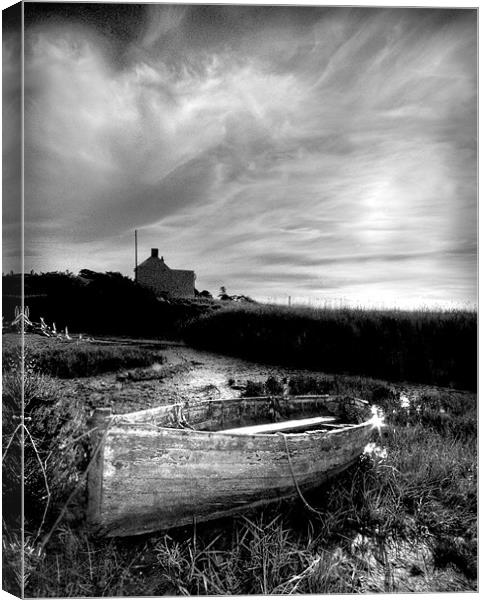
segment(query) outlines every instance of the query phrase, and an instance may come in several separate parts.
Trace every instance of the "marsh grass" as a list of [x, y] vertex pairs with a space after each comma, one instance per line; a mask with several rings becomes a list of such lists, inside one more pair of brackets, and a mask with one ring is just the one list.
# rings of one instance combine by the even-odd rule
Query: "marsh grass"
[[477, 314], [473, 311], [443, 310], [369, 310], [353, 308], [323, 308], [289, 307], [243, 303], [232, 303], [216, 311], [211, 311], [188, 323], [184, 332], [185, 339], [192, 345], [257, 361], [336, 373], [354, 374], [394, 381], [408, 381], [475, 390], [477, 379]]
[[[39, 372], [35, 357], [27, 350], [22, 354], [20, 346], [12, 349], [3, 366], [2, 383], [2, 445], [3, 449], [2, 468], [3, 513], [4, 589], [19, 593], [21, 578], [20, 496], [23, 488], [25, 547], [23, 554], [25, 559], [25, 577], [29, 578], [31, 565], [36, 565], [40, 542], [69, 494], [77, 484], [80, 476], [87, 464], [88, 450], [86, 432], [86, 412], [81, 399], [64, 398], [57, 380], [49, 375]], [[72, 521], [83, 519], [82, 494], [77, 499], [77, 506], [73, 504], [68, 518]], [[21, 425], [22, 403], [22, 390], [24, 425]]]
[[[113, 372], [123, 369], [146, 367], [156, 362], [161, 363], [165, 360], [161, 352], [144, 348], [136, 348], [117, 346], [113, 347], [98, 345], [94, 343], [74, 341], [52, 346], [47, 346], [40, 349], [27, 349], [28, 357], [37, 372], [54, 377], [69, 378], [94, 376], [106, 372]], [[14, 348], [9, 348], [3, 351], [3, 363], [7, 365], [18, 360], [18, 351]]]
[[[142, 537], [109, 540], [94, 538], [84, 527], [82, 511], [85, 501], [82, 488], [45, 547], [41, 543], [67, 497], [76, 486], [87, 462], [85, 409], [76, 403], [66, 404], [55, 381], [27, 368], [26, 381], [30, 394], [30, 432], [37, 445], [37, 453], [31, 452], [26, 473], [31, 501], [26, 513], [25, 581], [27, 597], [200, 595], [456, 591], [475, 590], [477, 573], [477, 471], [475, 427], [458, 426], [476, 418], [475, 399], [463, 395], [459, 402], [450, 394], [430, 394], [403, 407], [394, 387], [383, 382], [365, 379], [340, 378], [336, 380], [297, 378], [284, 382], [274, 377], [262, 384], [260, 392], [286, 385], [304, 394], [336, 386], [348, 393], [356, 391], [383, 406], [388, 417], [385, 432], [355, 466], [324, 487], [306, 495], [307, 501], [319, 511], [319, 515], [307, 512], [299, 501], [279, 503], [234, 519], [226, 519]], [[8, 528], [4, 535], [4, 585], [13, 590], [18, 577], [14, 561], [21, 551], [19, 539]], [[12, 373], [3, 385], [12, 407], [18, 383]], [[443, 406], [456, 424], [450, 427], [440, 425]], [[46, 474], [50, 491], [48, 511], [44, 515]], [[40, 468], [37, 455], [42, 459], [44, 471]]]

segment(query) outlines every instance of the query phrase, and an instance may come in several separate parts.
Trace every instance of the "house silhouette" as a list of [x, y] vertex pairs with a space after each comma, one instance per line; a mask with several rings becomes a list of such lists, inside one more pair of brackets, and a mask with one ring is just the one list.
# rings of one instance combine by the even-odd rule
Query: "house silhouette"
[[157, 296], [172, 297], [193, 297], [195, 293], [195, 273], [191, 270], [185, 270], [171, 269], [164, 261], [163, 257], [159, 257], [157, 248], [152, 248], [150, 256], [135, 269], [136, 275], [136, 279], [138, 283], [153, 290]]

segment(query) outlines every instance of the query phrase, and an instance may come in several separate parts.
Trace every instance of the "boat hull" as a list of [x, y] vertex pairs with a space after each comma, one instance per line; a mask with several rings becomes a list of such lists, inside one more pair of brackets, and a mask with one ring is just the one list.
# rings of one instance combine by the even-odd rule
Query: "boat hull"
[[143, 422], [134, 414], [133, 418], [114, 418], [104, 424], [104, 433], [97, 437], [98, 451], [89, 481], [89, 518], [91, 525], [101, 533], [110, 536], [126, 536], [166, 529], [235, 514], [251, 508], [296, 495], [319, 486], [357, 460], [370, 438], [373, 427], [371, 420], [334, 430], [288, 434], [250, 435], [161, 427], [151, 422]]

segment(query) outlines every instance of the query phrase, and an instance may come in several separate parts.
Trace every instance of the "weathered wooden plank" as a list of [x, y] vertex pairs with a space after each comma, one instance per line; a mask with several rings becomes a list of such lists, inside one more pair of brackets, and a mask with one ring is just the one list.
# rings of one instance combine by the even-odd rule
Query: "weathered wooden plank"
[[311, 417], [313, 418], [300, 419], [288, 421], [258, 425], [222, 430], [218, 433], [245, 434], [258, 434], [279, 432], [292, 431], [304, 431], [321, 424], [329, 422], [336, 421], [336, 417]]
[[99, 408], [94, 410], [93, 414], [89, 420], [87, 426], [92, 432], [90, 438], [91, 454], [93, 463], [89, 472], [87, 481], [88, 485], [87, 518], [90, 523], [96, 523], [99, 519], [102, 503], [103, 467], [105, 461], [103, 444], [107, 426], [112, 415], [110, 408]]
[[[150, 461], [146, 464], [134, 462], [128, 459], [123, 466], [117, 465], [116, 475], [105, 467], [105, 490], [106, 516], [108, 520], [123, 514], [128, 515], [144, 506], [148, 511], [158, 505], [164, 514], [171, 509], [182, 513], [187, 509], [195, 515], [206, 512], [199, 506], [209, 504], [210, 498], [216, 502], [222, 502], [229, 506], [249, 503], [254, 494], [259, 498], [264, 495], [267, 499], [279, 496], [279, 489], [294, 486], [287, 455], [280, 454], [270, 467], [265, 460], [261, 465], [248, 462], [244, 465], [240, 466], [241, 456], [234, 454], [232, 462], [224, 464], [213, 455], [206, 457], [206, 463], [201, 462], [204, 454], [200, 452], [199, 459], [181, 466], [176, 459], [171, 466], [165, 461], [155, 465]], [[345, 447], [336, 447], [326, 456], [317, 458], [317, 453], [310, 457], [304, 457], [304, 464], [296, 451], [290, 450], [294, 473], [300, 486], [315, 484], [325, 478], [325, 472], [350, 461], [361, 452], [361, 448], [351, 450]], [[189, 505], [186, 509], [184, 500], [187, 496]]]
[[[227, 505], [227, 498], [220, 498], [205, 504], [199, 503], [199, 513], [195, 512], [188, 507], [184, 512], [179, 505], [154, 516], [152, 506], [145, 514], [124, 514], [117, 517], [113, 515], [112, 519], [105, 524], [103, 534], [110, 536], [121, 536], [134, 535], [181, 526], [190, 525], [198, 521], [207, 521], [238, 514], [248, 509], [255, 509], [270, 503], [292, 498], [298, 495], [292, 481], [284, 488], [273, 490], [270, 497], [263, 493], [257, 494], [253, 492], [252, 496], [248, 496], [243, 503], [237, 502]], [[358, 453], [351, 461], [332, 470], [321, 474], [318, 481], [307, 484], [299, 484], [300, 489], [304, 492], [316, 485], [322, 485], [355, 462], [359, 457]]]
[[[138, 450], [148, 456], [153, 452], [158, 452], [157, 448], [176, 448], [192, 450], [239, 450], [252, 449], [273, 451], [284, 450], [285, 446], [283, 437], [271, 435], [235, 435], [227, 434], [221, 435], [216, 432], [210, 432], [150, 427], [138, 424], [134, 425], [123, 425], [115, 424], [109, 429], [108, 440], [119, 442], [119, 448], [128, 451], [133, 452]], [[368, 425], [364, 423], [355, 426], [327, 431], [317, 430], [309, 433], [293, 433], [285, 434], [288, 439], [294, 441], [294, 445], [303, 452], [318, 445], [322, 448], [344, 440], [349, 443], [353, 439], [357, 442], [358, 432], [365, 429]]]

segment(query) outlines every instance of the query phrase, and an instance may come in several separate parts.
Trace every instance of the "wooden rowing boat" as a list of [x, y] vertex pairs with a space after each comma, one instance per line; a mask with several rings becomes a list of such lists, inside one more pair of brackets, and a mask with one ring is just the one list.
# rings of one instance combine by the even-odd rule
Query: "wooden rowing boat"
[[203, 401], [165, 406], [122, 415], [111, 415], [107, 409], [96, 410], [93, 416], [93, 456], [88, 476], [88, 521], [100, 533], [110, 536], [135, 535], [235, 514], [247, 509], [292, 496], [318, 486], [353, 463], [361, 454], [370, 438], [374, 423], [369, 405], [361, 399], [333, 396], [284, 396]]

